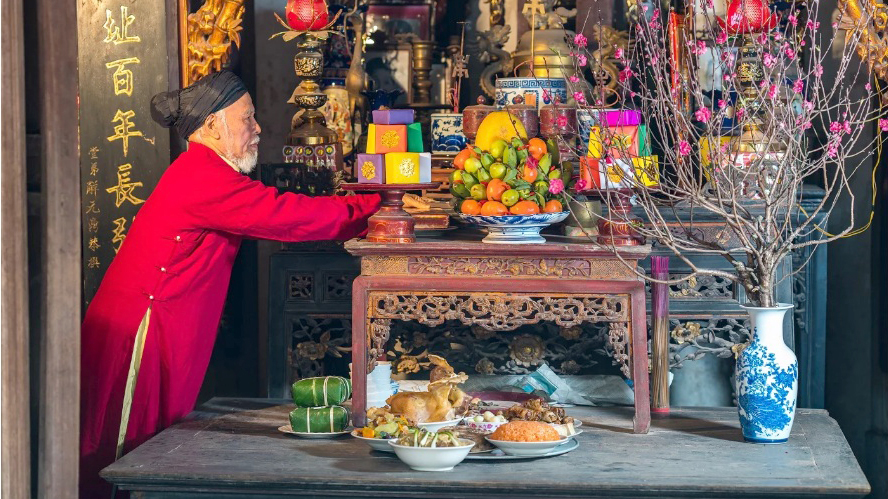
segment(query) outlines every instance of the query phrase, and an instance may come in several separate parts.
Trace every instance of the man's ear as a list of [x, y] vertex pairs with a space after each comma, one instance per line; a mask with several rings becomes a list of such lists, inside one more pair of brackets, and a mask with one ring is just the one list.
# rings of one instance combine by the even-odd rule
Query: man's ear
[[216, 140], [220, 140], [222, 135], [221, 122], [217, 118], [216, 114], [214, 113], [209, 115], [206, 119], [204, 123], [204, 127], [207, 135], [212, 138]]

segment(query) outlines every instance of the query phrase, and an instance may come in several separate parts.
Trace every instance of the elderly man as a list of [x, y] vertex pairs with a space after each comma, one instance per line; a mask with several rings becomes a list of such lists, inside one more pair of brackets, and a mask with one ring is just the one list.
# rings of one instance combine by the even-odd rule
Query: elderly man
[[189, 148], [170, 165], [140, 211], [88, 309], [82, 327], [81, 434], [81, 497], [109, 497], [110, 486], [98, 477], [98, 472], [119, 456], [189, 413], [193, 408], [210, 359], [235, 257], [243, 238], [258, 238], [292, 242], [331, 239], [344, 240], [359, 235], [379, 205], [379, 196], [308, 197], [291, 193], [281, 193], [245, 176], [256, 167], [260, 127], [256, 121], [252, 101], [241, 80], [228, 70], [212, 75], [183, 90], [159, 94], [152, 101], [152, 117], [166, 127], [175, 126], [180, 135], [188, 140]]

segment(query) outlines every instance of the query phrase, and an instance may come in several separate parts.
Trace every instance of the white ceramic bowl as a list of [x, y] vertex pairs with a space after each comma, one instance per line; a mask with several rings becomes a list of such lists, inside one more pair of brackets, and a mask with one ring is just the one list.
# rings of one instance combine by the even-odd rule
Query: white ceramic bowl
[[462, 418], [458, 418], [456, 419], [439, 422], [431, 422], [417, 423], [415, 426], [426, 430], [430, 432], [435, 432], [442, 428], [450, 426], [455, 426], [461, 422]]
[[459, 213], [460, 218], [468, 223], [481, 226], [487, 229], [488, 234], [482, 241], [483, 243], [500, 244], [541, 244], [547, 241], [539, 234], [542, 229], [552, 224], [560, 222], [566, 219], [570, 211], [550, 213], [542, 213], [534, 215], [512, 215], [494, 216], [470, 215]]
[[556, 447], [569, 441], [570, 437], [555, 441], [533, 442], [519, 442], [495, 440], [485, 436], [487, 441], [494, 445], [508, 455], [519, 456], [538, 456], [547, 454], [555, 449]]
[[417, 447], [398, 445], [393, 439], [387, 442], [394, 451], [398, 458], [414, 470], [421, 471], [448, 471], [465, 459], [474, 445], [471, 441], [461, 440], [465, 445], [454, 447]]
[[508, 421], [498, 422], [490, 422], [486, 421], [480, 422], [475, 422], [473, 417], [467, 417], [463, 420], [467, 427], [476, 430], [486, 432], [493, 432], [497, 428], [502, 425], [508, 423]]
[[364, 442], [374, 450], [385, 452], [393, 452], [393, 450], [388, 444], [389, 440], [390, 441], [394, 439], [389, 439], [373, 438], [361, 437], [359, 429], [355, 429], [350, 433], [353, 437], [360, 440]]

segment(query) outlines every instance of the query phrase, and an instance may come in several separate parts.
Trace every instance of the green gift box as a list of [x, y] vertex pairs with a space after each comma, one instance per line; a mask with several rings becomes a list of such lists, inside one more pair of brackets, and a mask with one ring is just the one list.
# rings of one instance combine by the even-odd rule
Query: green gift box
[[418, 123], [407, 124], [407, 152], [415, 152], [420, 153], [424, 152], [421, 124]]

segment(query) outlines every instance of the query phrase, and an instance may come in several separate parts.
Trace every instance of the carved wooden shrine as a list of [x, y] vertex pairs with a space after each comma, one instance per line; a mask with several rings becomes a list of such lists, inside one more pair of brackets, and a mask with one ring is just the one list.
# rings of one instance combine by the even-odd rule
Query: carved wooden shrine
[[635, 393], [634, 433], [647, 433], [650, 423], [645, 287], [633, 270], [650, 252], [650, 246], [620, 248], [619, 256], [606, 247], [569, 241], [555, 236], [546, 236], [549, 243], [538, 245], [488, 245], [474, 238], [455, 237], [446, 239], [417, 237], [413, 244], [382, 244], [353, 239], [345, 244], [346, 251], [361, 258], [361, 275], [354, 280], [352, 298], [353, 421], [357, 427], [364, 423], [366, 407], [366, 379], [389, 340], [393, 320], [415, 321], [428, 326], [435, 326], [449, 320], [456, 320], [492, 331], [512, 331], [523, 325], [551, 321], [560, 326], [574, 326], [589, 322], [607, 322], [609, 326], [608, 340], [625, 376], [633, 380]]

